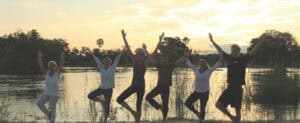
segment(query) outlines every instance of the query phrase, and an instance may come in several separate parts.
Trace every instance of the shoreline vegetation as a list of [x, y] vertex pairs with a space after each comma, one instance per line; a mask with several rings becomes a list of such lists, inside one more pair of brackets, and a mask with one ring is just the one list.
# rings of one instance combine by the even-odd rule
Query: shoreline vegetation
[[[102, 50], [101, 47], [105, 41], [97, 39], [101, 41], [98, 48], [91, 49], [87, 47], [75, 48], [70, 48], [65, 40], [61, 39], [48, 39], [42, 38], [36, 30], [32, 30], [28, 32], [17, 31], [8, 35], [0, 36], [0, 75], [35, 75], [39, 73], [37, 62], [37, 51], [41, 49], [44, 54], [45, 54], [43, 63], [46, 63], [50, 60], [60, 61], [60, 53], [64, 52], [65, 56], [66, 72], [72, 71], [79, 72], [93, 70], [97, 69], [93, 59], [88, 53], [91, 52], [99, 57], [109, 57], [113, 59], [122, 51], [121, 49], [113, 50]], [[299, 98], [293, 98], [289, 98], [290, 94], [296, 97], [300, 94], [298, 77], [289, 77], [287, 74], [287, 67], [300, 67], [300, 49], [295, 38], [288, 32], [281, 32], [274, 30], [267, 30], [266, 32], [251, 40], [249, 50], [259, 41], [264, 40], [262, 47], [257, 52], [250, 64], [247, 68], [272, 68], [271, 70], [276, 72], [271, 72], [261, 75], [263, 79], [256, 78], [257, 80], [265, 85], [260, 88], [263, 94], [258, 97], [256, 101], [261, 104], [290, 104], [294, 105], [298, 103]], [[199, 51], [188, 48], [189, 39], [186, 37], [182, 38], [178, 37], [165, 37], [162, 46], [158, 49], [169, 57], [170, 57], [170, 62], [175, 62], [173, 61], [183, 56], [186, 50], [190, 50], [191, 52], [189, 59], [193, 62], [197, 63], [200, 58], [206, 59], [209, 64], [213, 64], [219, 58], [218, 54], [202, 54]], [[142, 123], [154, 123], [158, 122], [171, 123], [193, 123], [198, 121], [185, 119], [172, 118], [165, 121], [142, 121]], [[240, 123], [300, 123], [300, 120], [275, 121], [243, 121]], [[129, 54], [124, 54], [120, 60], [120, 66], [132, 68], [132, 65]], [[2, 123], [38, 123], [38, 121], [29, 122], [15, 121], [0, 121]], [[208, 120], [207, 123], [230, 123], [230, 121], [226, 121]], [[115, 122], [118, 123], [128, 123], [128, 121]], [[283, 91], [274, 90], [274, 88], [282, 90], [287, 90]], [[153, 69], [151, 64], [149, 69]]]
[[[165, 121], [141, 121], [141, 123], [198, 123], [198, 121], [196, 120], [182, 119], [178, 119], [174, 118], [176, 119], [169, 119]], [[300, 120], [280, 120], [276, 121], [270, 120], [267, 121], [261, 120], [259, 121], [241, 121], [241, 123], [300, 123]], [[227, 121], [213, 120], [208, 120], [204, 122], [207, 123], [231, 123], [231, 121]], [[19, 122], [11, 121], [2, 121], [0, 120], [1, 123], [39, 123], [37, 122], [29, 122], [17, 121]], [[134, 123], [134, 121], [120, 121], [116, 122], [112, 121], [112, 123]], [[59, 123], [91, 123], [89, 122], [56, 122]]]
[[[87, 47], [83, 47], [79, 48], [75, 47], [69, 47], [67, 41], [63, 39], [48, 39], [41, 37], [37, 30], [33, 30], [26, 32], [20, 30], [16, 32], [1, 36], [0, 37], [0, 74], [12, 74], [16, 75], [33, 74], [40, 73], [37, 64], [37, 52], [40, 48], [44, 54], [44, 62], [51, 60], [59, 61], [61, 51], [65, 53], [65, 66], [70, 67], [95, 67], [94, 61], [88, 53], [89, 51], [94, 53], [97, 57], [107, 57], [114, 58], [123, 50], [119, 49], [109, 50], [104, 50], [101, 48], [105, 41], [98, 39], [95, 43], [99, 48], [91, 49]], [[257, 52], [257, 53], [249, 65], [249, 67], [270, 67], [277, 68], [300, 67], [300, 48], [298, 45], [296, 40], [290, 32], [281, 32], [274, 30], [267, 30], [258, 37], [254, 37], [250, 42], [248, 50], [250, 50], [258, 41], [265, 40], [261, 47]], [[187, 49], [190, 39], [186, 37], [182, 38], [178, 37], [165, 37], [162, 42], [163, 46], [159, 48], [159, 50], [170, 57], [171, 61], [183, 55], [183, 51]], [[209, 64], [213, 64], [218, 58], [218, 54], [210, 53], [211, 54], [206, 54], [197, 49], [188, 49], [191, 51], [190, 60], [196, 64], [200, 58], [207, 60]], [[124, 54], [120, 60], [120, 66], [132, 66], [129, 54]], [[101, 40], [101, 42], [97, 41]]]
[[[90, 66], [92, 67], [64, 67], [64, 72], [62, 73], [69, 73], [86, 72], [98, 72], [98, 71], [97, 67], [96, 67]], [[29, 74], [25, 74], [13, 73], [5, 74], [7, 73], [2, 73], [1, 72], [0, 77], [3, 76], [7, 75], [10, 76], [32, 76], [39, 75], [39, 73]], [[255, 69], [267, 69], [274, 70], [274, 68], [270, 66], [249, 66], [246, 68]], [[129, 69], [133, 67], [130, 65], [121, 65], [117, 67], [117, 71], [115, 72], [122, 72], [123, 70], [119, 71], [121, 70], [118, 69], [123, 68]], [[290, 67], [287, 67], [287, 69], [296, 69], [300, 68], [300, 66], [294, 66]], [[152, 66], [149, 66], [148, 69], [151, 70], [156, 70], [156, 68]], [[177, 68], [175, 69], [178, 69], [189, 68], [186, 66], [181, 66]], [[218, 67], [217, 70], [220, 69], [227, 68], [224, 66], [220, 66], [222, 67]], [[285, 69], [284, 71], [286, 71]]]

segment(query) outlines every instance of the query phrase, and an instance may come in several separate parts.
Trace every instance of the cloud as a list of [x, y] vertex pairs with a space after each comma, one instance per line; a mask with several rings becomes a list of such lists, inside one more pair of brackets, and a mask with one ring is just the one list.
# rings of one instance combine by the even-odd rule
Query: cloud
[[[147, 0], [134, 0], [118, 1], [90, 0], [83, 3], [81, 0], [52, 1], [24, 0], [8, 2], [0, 10], [6, 10], [7, 12], [0, 11], [0, 16], [6, 17], [0, 20], [0, 26], [6, 28], [0, 30], [2, 34], [17, 28], [26, 28], [23, 30], [34, 28], [41, 30], [47, 37], [62, 37], [71, 42], [71, 46], [80, 46], [85, 45], [93, 47], [95, 40], [101, 36], [108, 41], [104, 47], [119, 47], [123, 44], [113, 42], [121, 40], [119, 32], [122, 28], [127, 29], [134, 47], [140, 46], [142, 40], [150, 44], [149, 48], [154, 47], [157, 36], [163, 31], [172, 36], [187, 36], [192, 39], [191, 43], [191, 47], [205, 49], [211, 49], [207, 43], [207, 32], [213, 32], [217, 37], [221, 44], [229, 44], [233, 42], [243, 45], [247, 45], [250, 40], [262, 33], [267, 29], [276, 29], [282, 31], [291, 31], [296, 37], [300, 34], [299, 30], [300, 12], [299, 10], [300, 2], [296, 0], [245, 0], [241, 1], [231, 0], [165, 0], [161, 1]], [[198, 41], [203, 42], [203, 46], [198, 45]]]

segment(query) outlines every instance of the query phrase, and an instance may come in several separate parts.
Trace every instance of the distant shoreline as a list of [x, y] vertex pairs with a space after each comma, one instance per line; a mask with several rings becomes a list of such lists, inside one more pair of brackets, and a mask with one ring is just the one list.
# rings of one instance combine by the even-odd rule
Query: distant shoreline
[[[83, 67], [79, 67], [75, 66], [77, 67], [63, 67], [65, 68], [65, 72], [63, 73], [76, 72], [81, 72], [94, 71], [98, 71], [97, 68], [98, 67], [89, 67], [87, 66]], [[39, 75], [37, 74], [17, 74], [19, 73], [12, 74], [0, 73], [0, 75], [5, 75], [20, 76], [24, 76]], [[251, 69], [256, 68], [267, 69], [271, 69], [271, 67], [265, 66], [251, 66], [246, 68], [253, 68]], [[118, 66], [118, 68], [122, 67], [127, 68], [132, 68], [132, 66], [130, 65], [122, 65]], [[298, 69], [300, 69], [300, 66], [290, 66], [292, 67], [287, 67], [287, 69], [293, 68]], [[149, 66], [148, 69], [155, 69], [155, 67], [153, 66]], [[180, 68], [187, 68], [189, 67], [179, 66], [181, 67], [177, 67]], [[227, 68], [224, 66], [220, 67], [218, 68]]]

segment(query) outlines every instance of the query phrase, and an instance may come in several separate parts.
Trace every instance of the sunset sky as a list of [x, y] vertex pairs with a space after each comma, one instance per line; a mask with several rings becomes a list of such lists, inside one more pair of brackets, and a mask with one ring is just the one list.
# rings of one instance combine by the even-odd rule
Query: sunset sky
[[144, 41], [148, 46], [151, 51], [158, 41], [158, 37], [161, 32], [165, 32], [167, 36], [188, 36], [191, 40], [189, 46], [194, 49], [201, 50], [214, 50], [208, 39], [207, 32], [213, 32], [216, 41], [223, 45], [237, 43], [246, 47], [251, 39], [258, 36], [268, 29], [273, 29], [291, 32], [298, 40], [300, 37], [300, 0], [238, 0], [201, 0], [0, 0], [0, 36], [21, 29], [25, 31], [36, 29], [40, 32], [43, 37], [50, 38], [62, 38], [67, 40], [71, 47], [75, 47], [87, 46], [92, 48], [96, 47], [96, 39], [103, 38], [105, 42], [103, 49], [115, 49], [123, 46], [120, 30], [124, 28], [127, 32], [128, 41], [133, 48], [139, 47]]

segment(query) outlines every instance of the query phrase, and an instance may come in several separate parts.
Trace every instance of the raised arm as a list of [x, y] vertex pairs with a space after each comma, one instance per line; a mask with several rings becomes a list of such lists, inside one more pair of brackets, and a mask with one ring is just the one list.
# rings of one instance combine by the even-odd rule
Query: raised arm
[[132, 51], [131, 50], [126, 38], [126, 34], [123, 28], [121, 31], [123, 40], [124, 42], [128, 52], [132, 60], [134, 60], [134, 56]]
[[216, 68], [221, 66], [222, 65], [223, 55], [221, 55], [218, 60], [210, 69], [212, 71], [214, 71]]
[[119, 62], [120, 58], [122, 54], [120, 54], [117, 56], [116, 57], [113, 62], [112, 67], [116, 68]]
[[213, 37], [211, 33], [209, 33], [209, 38], [212, 43], [217, 50], [220, 54], [223, 52], [224, 52], [220, 46], [213, 40]]
[[192, 51], [193, 50], [186, 49], [184, 53], [184, 56], [183, 56], [185, 59], [186, 64], [191, 68], [194, 70], [198, 70], [198, 68], [190, 61], [189, 57]]
[[148, 49], [147, 51], [147, 47], [145, 43], [143, 43], [142, 46], [145, 51], [146, 54], [144, 55], [148, 56], [149, 54]]
[[46, 74], [46, 69], [43, 64], [42, 57], [42, 53], [39, 49], [38, 54], [38, 63], [40, 70], [42, 73], [42, 74]]
[[152, 56], [155, 54], [157, 54], [157, 52], [161, 44], [162, 40], [164, 36], [164, 33], [162, 33], [159, 37], [159, 41], [156, 47], [150, 55], [149, 52], [148, 52], [145, 44], [143, 44], [143, 48], [145, 49], [147, 56], [146, 64], [147, 63], [155, 63], [156, 62]]
[[248, 54], [251, 56], [253, 56], [262, 44], [263, 44], [264, 40], [258, 40], [257, 38], [257, 41], [255, 45], [254, 45], [250, 51], [248, 51]]
[[194, 71], [199, 69], [193, 64], [191, 62], [187, 57], [186, 59], [186, 63], [188, 66], [188, 67], [192, 68], [193, 72]]
[[118, 64], [121, 57], [125, 51], [124, 49], [118, 56], [117, 55], [113, 62], [112, 67], [116, 68]]
[[94, 61], [98, 64], [97, 65], [100, 70], [104, 69], [104, 66], [99, 58], [94, 55], [93, 53], [89, 52], [88, 53], [93, 57]]
[[156, 47], [152, 53], [153, 54], [157, 53], [158, 50], [160, 46], [164, 36], [164, 31], [159, 37], [159, 41]]
[[60, 56], [60, 61], [58, 70], [60, 71], [58, 72], [62, 72], [63, 71], [64, 59], [64, 52], [62, 52]]
[[178, 66], [184, 62], [186, 58], [184, 56], [182, 57], [181, 57], [175, 61], [174, 65]]

